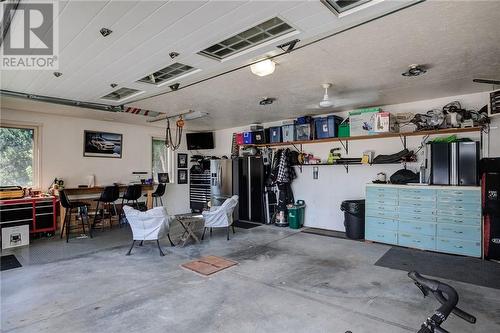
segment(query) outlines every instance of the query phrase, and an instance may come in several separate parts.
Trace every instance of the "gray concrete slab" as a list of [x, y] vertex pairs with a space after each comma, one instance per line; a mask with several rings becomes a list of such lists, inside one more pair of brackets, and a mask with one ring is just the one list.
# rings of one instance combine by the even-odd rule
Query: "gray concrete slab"
[[[56, 240], [33, 243], [29, 250], [37, 256], [38, 260], [26, 260], [26, 250], [21, 260], [25, 267], [2, 272], [1, 281], [1, 320], [3, 332], [120, 332], [129, 331], [152, 332], [342, 332], [416, 332], [420, 324], [436, 307], [435, 301], [423, 298], [403, 272], [372, 265], [390, 247], [302, 233], [290, 230], [264, 226], [248, 230], [240, 229], [226, 242], [224, 230], [214, 231], [213, 235], [200, 244], [171, 248], [166, 240], [162, 242], [166, 256], [161, 258], [154, 242], [135, 248], [131, 256], [124, 256], [130, 242], [128, 231], [124, 229], [104, 233], [99, 240], [75, 240], [68, 244]], [[500, 332], [500, 290], [479, 287], [463, 283], [451, 282], [460, 291], [462, 307], [479, 317], [477, 325], [471, 325], [451, 316], [445, 326], [452, 332]], [[204, 255], [219, 255], [238, 261], [239, 265], [206, 278], [180, 268], [182, 263]], [[63, 253], [50, 260], [40, 260], [41, 253]], [[173, 228], [174, 238], [179, 237], [179, 230]]]

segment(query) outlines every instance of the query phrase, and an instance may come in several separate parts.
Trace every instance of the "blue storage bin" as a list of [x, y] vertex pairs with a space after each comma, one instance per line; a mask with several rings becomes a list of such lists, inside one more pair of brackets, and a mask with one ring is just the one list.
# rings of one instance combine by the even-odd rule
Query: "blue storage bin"
[[290, 124], [288, 125], [283, 125], [282, 128], [282, 141], [284, 142], [288, 142], [295, 141], [295, 126], [294, 124]]
[[337, 137], [338, 135], [338, 125], [342, 122], [342, 118], [337, 116], [331, 115], [331, 116], [315, 118], [314, 120], [316, 137], [318, 139]]
[[277, 143], [282, 142], [282, 128], [278, 126], [279, 127], [271, 127], [270, 130], [270, 143]]
[[243, 135], [243, 140], [244, 144], [253, 144], [254, 142], [253, 137], [253, 133], [251, 132], [244, 132]]

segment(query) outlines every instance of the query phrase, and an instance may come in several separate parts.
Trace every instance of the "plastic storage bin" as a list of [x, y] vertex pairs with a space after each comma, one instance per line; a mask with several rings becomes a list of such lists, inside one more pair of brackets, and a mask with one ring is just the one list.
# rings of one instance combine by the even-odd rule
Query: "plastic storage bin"
[[243, 140], [244, 144], [253, 144], [254, 142], [254, 137], [252, 132], [244, 132], [243, 135]]
[[279, 127], [271, 127], [270, 130], [270, 143], [277, 143], [282, 142], [282, 128], [278, 126]]
[[312, 138], [312, 127], [310, 123], [305, 123], [307, 124], [296, 124], [295, 127], [295, 139], [299, 141], [304, 141], [311, 140]]
[[316, 139], [330, 138], [338, 136], [338, 127], [340, 123], [344, 120], [340, 117], [331, 115], [329, 116], [316, 118], [314, 119]]
[[340, 124], [338, 128], [338, 137], [350, 137], [350, 126], [348, 122], [343, 122], [345, 123]]
[[236, 133], [236, 142], [239, 146], [240, 145], [244, 144], [243, 133]]
[[284, 142], [288, 142], [295, 141], [295, 125], [293, 124], [289, 124], [287, 125], [283, 125], [282, 128], [282, 141]]
[[288, 208], [288, 219], [289, 227], [292, 229], [298, 229], [302, 227], [304, 223], [305, 211], [305, 202], [302, 200], [298, 200], [293, 206]]
[[269, 129], [265, 129], [261, 130], [255, 131], [253, 133], [254, 143], [257, 144], [264, 144], [269, 143]]

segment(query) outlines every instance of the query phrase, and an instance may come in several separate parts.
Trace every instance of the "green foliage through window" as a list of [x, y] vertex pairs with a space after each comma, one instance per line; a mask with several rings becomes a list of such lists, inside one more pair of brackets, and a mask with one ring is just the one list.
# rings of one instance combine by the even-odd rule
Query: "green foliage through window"
[[0, 127], [0, 186], [18, 185], [30, 187], [34, 185], [33, 175], [34, 157], [34, 129], [26, 128]]
[[160, 172], [168, 172], [168, 152], [165, 146], [165, 141], [160, 139], [152, 139], [152, 167], [153, 179], [157, 182], [157, 174]]

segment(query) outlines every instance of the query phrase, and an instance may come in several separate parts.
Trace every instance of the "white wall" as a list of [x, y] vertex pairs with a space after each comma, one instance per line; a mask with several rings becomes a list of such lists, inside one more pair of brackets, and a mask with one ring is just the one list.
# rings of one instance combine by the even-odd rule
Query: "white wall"
[[[15, 123], [34, 124], [40, 126], [41, 131], [39, 144], [41, 165], [39, 182], [42, 190], [46, 190], [56, 177], [64, 179], [66, 187], [75, 187], [81, 184], [87, 184], [86, 175], [95, 174], [97, 185], [108, 185], [116, 182], [127, 183], [133, 179], [131, 172], [136, 171], [144, 171], [151, 172], [151, 137], [164, 137], [164, 130], [156, 127], [140, 126], [121, 123], [95, 120], [32, 112], [5, 109], [1, 109], [1, 123]], [[104, 131], [123, 134], [123, 143], [122, 158], [107, 158], [83, 157], [83, 136], [84, 130], [91, 130]], [[168, 184], [164, 201], [170, 213], [184, 213], [189, 211], [189, 194], [188, 185]], [[185, 140], [183, 140], [184, 145], [178, 151], [185, 152]]]
[[[365, 184], [371, 182], [379, 172], [385, 172], [389, 176], [403, 166], [401, 165], [382, 165], [366, 166], [358, 165], [349, 167], [349, 174], [343, 166], [319, 166], [319, 179], [313, 179], [311, 166], [303, 167], [302, 174], [297, 167], [298, 178], [292, 184], [295, 198], [305, 200], [307, 206], [305, 220], [305, 226], [344, 231], [342, 214], [339, 208], [342, 200], [364, 198]], [[464, 108], [477, 110], [488, 103], [488, 93], [483, 93], [442, 98], [402, 104], [383, 106], [383, 110], [391, 112], [423, 112], [435, 108], [441, 108], [450, 101], [458, 100]], [[387, 138], [349, 142], [349, 156], [342, 151], [344, 157], [360, 157], [365, 150], [374, 150], [376, 155], [381, 154], [391, 154], [402, 150], [402, 144], [398, 138]], [[216, 131], [216, 154], [230, 154], [232, 133], [248, 129], [248, 127], [241, 127]], [[338, 143], [323, 143], [303, 146], [304, 151], [326, 160], [330, 148], [343, 146]], [[500, 156], [500, 119], [495, 119], [490, 133], [490, 156]], [[415, 149], [420, 145], [421, 137], [408, 137], [407, 142], [408, 149]], [[461, 135], [461, 137], [468, 137], [479, 140], [479, 135], [475, 133]], [[419, 163], [408, 164], [408, 168], [418, 172]], [[274, 124], [263, 124], [267, 127]], [[346, 116], [346, 113], [340, 115]]]
[[[164, 130], [159, 128], [47, 114], [5, 109], [1, 109], [1, 122], [20, 122], [41, 125], [41, 187], [46, 190], [55, 177], [62, 177], [70, 187], [86, 183], [86, 176], [91, 173], [95, 174], [97, 184], [102, 185], [131, 181], [131, 171], [151, 171], [151, 137], [163, 137]], [[296, 199], [304, 199], [307, 204], [305, 225], [335, 230], [343, 230], [343, 220], [339, 208], [341, 200], [360, 198], [364, 197], [364, 184], [371, 181], [378, 172], [385, 172], [388, 176], [401, 167], [397, 165], [382, 166], [350, 166], [348, 175], [342, 166], [319, 166], [319, 180], [312, 180], [312, 167], [305, 167], [293, 184]], [[83, 157], [83, 132], [83, 130], [99, 130], [123, 134], [123, 157], [119, 159]], [[392, 112], [423, 112], [433, 108], [439, 108], [451, 101], [459, 100], [465, 108], [477, 109], [488, 103], [488, 96], [485, 92], [395, 105], [383, 106], [384, 110]], [[399, 151], [402, 147], [398, 138], [373, 140], [353, 141], [349, 143], [349, 156], [359, 157], [364, 150], [375, 150], [376, 154], [391, 153]], [[189, 185], [168, 184], [165, 199], [170, 214], [189, 212]], [[192, 152], [219, 156], [225, 155], [230, 156], [231, 149], [232, 133], [249, 129], [245, 127], [220, 130], [215, 132], [215, 150]], [[500, 156], [500, 119], [495, 119], [491, 129], [490, 142], [490, 156]], [[304, 145], [304, 150], [325, 159], [331, 147], [341, 147], [339, 143]], [[416, 148], [419, 143], [420, 137], [409, 137], [408, 142], [409, 148]], [[178, 152], [187, 152], [184, 138], [183, 143]]]

